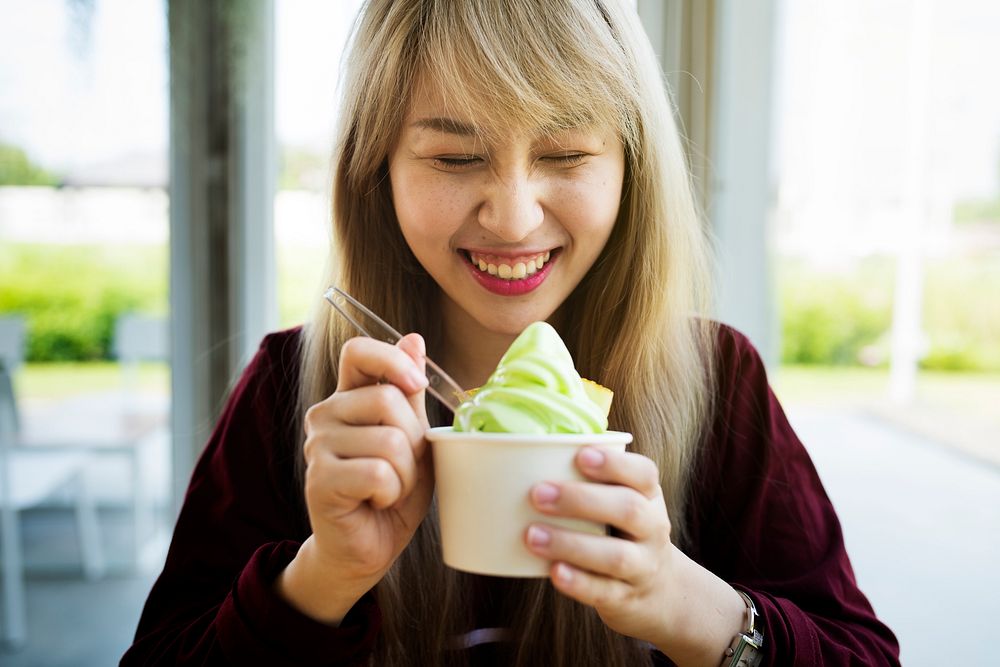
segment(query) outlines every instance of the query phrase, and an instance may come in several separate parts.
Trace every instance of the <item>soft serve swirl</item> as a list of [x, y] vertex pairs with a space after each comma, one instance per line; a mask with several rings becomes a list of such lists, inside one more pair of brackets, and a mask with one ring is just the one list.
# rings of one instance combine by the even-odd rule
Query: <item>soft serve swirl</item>
[[545, 322], [535, 322], [527, 327], [512, 344], [485, 385], [459, 407], [455, 414], [454, 429], [460, 431], [503, 432], [533, 434], [564, 433], [601, 433], [607, 430], [607, 419], [603, 410], [586, 395], [581, 379], [575, 368], [572, 357], [555, 329]]

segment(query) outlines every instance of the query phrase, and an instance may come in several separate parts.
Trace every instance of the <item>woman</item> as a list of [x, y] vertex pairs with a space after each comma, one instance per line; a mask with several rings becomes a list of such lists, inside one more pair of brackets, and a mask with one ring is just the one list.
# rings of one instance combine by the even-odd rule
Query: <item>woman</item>
[[[899, 647], [856, 586], [834, 512], [809, 460], [769, 390], [760, 360], [743, 336], [693, 315], [706, 312], [709, 287], [705, 243], [667, 98], [653, 54], [632, 11], [609, 0], [371, 0], [363, 11], [350, 54], [334, 186], [335, 271], [328, 277], [408, 334], [397, 346], [357, 338], [323, 305], [305, 328], [269, 336], [237, 386], [193, 477], [163, 573], [150, 595], [125, 664], [200, 662], [215, 664], [362, 664], [727, 665], [752, 656], [762, 664], [897, 664]], [[424, 395], [424, 348], [465, 387], [482, 385], [515, 335], [535, 320], [549, 320], [561, 333], [582, 372], [616, 391], [610, 426], [635, 434], [630, 453], [609, 454], [587, 447], [576, 460], [588, 483], [537, 485], [530, 500], [542, 513], [608, 522], [613, 534], [590, 538], [537, 523], [524, 532], [528, 548], [554, 563], [547, 580], [508, 580], [450, 571], [440, 561], [430, 456], [423, 432], [450, 417]], [[751, 607], [763, 644], [746, 647]]]

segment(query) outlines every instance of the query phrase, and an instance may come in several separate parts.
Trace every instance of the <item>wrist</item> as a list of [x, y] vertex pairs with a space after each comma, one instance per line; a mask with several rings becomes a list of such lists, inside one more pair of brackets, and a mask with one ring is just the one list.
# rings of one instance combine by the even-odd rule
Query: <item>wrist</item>
[[718, 667], [726, 649], [731, 643], [735, 635], [745, 629], [747, 614], [745, 602], [738, 592], [730, 585], [692, 560], [679, 550], [674, 555], [679, 572], [676, 587], [668, 593], [673, 599], [670, 605], [672, 612], [665, 616], [666, 622], [661, 640], [654, 643], [659, 650], [681, 667], [703, 665], [709, 667]]
[[318, 621], [335, 627], [340, 625], [343, 619], [354, 605], [372, 586], [363, 583], [338, 581], [330, 574], [339, 571], [335, 567], [324, 561], [316, 549], [315, 541], [311, 535], [302, 545], [294, 558], [278, 576], [274, 585], [276, 592], [296, 610]]

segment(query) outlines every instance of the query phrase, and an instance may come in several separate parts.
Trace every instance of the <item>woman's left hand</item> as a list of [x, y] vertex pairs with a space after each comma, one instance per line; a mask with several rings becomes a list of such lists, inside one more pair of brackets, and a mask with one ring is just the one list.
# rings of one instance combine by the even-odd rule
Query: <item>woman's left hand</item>
[[589, 481], [547, 482], [538, 484], [531, 490], [531, 500], [537, 510], [546, 515], [583, 519], [610, 525], [614, 530], [614, 535], [593, 535], [540, 523], [528, 527], [525, 537], [529, 550], [552, 562], [550, 574], [554, 586], [565, 595], [594, 608], [606, 624], [617, 632], [662, 646], [672, 622], [691, 601], [685, 600], [680, 580], [686, 559], [670, 542], [671, 525], [666, 508], [656, 465], [649, 459], [636, 453], [608, 451], [586, 446], [577, 456], [577, 466]]
[[[635, 453], [608, 451], [586, 446], [576, 456], [576, 465], [587, 481], [540, 482], [531, 488], [530, 499], [535, 509], [547, 516], [587, 520], [608, 525], [613, 529], [611, 535], [585, 533], [540, 522], [529, 524], [523, 537], [529, 550], [552, 563], [548, 574], [555, 588], [568, 597], [594, 608], [605, 624], [617, 633], [651, 643], [679, 667], [716, 667], [731, 658], [725, 653], [739, 633], [747, 629], [748, 613], [745, 601], [733, 586], [686, 555], [670, 542], [671, 526], [656, 465], [648, 458]], [[765, 637], [770, 628], [763, 626]]]

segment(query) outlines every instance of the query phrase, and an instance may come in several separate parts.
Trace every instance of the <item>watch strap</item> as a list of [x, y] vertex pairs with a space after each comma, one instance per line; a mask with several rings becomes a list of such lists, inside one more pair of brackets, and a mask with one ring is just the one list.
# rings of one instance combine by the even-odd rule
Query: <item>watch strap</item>
[[743, 599], [747, 607], [747, 626], [746, 630], [736, 635], [731, 645], [726, 650], [720, 667], [758, 667], [762, 660], [762, 648], [764, 639], [759, 627], [759, 617], [752, 599], [743, 591], [737, 590]]

